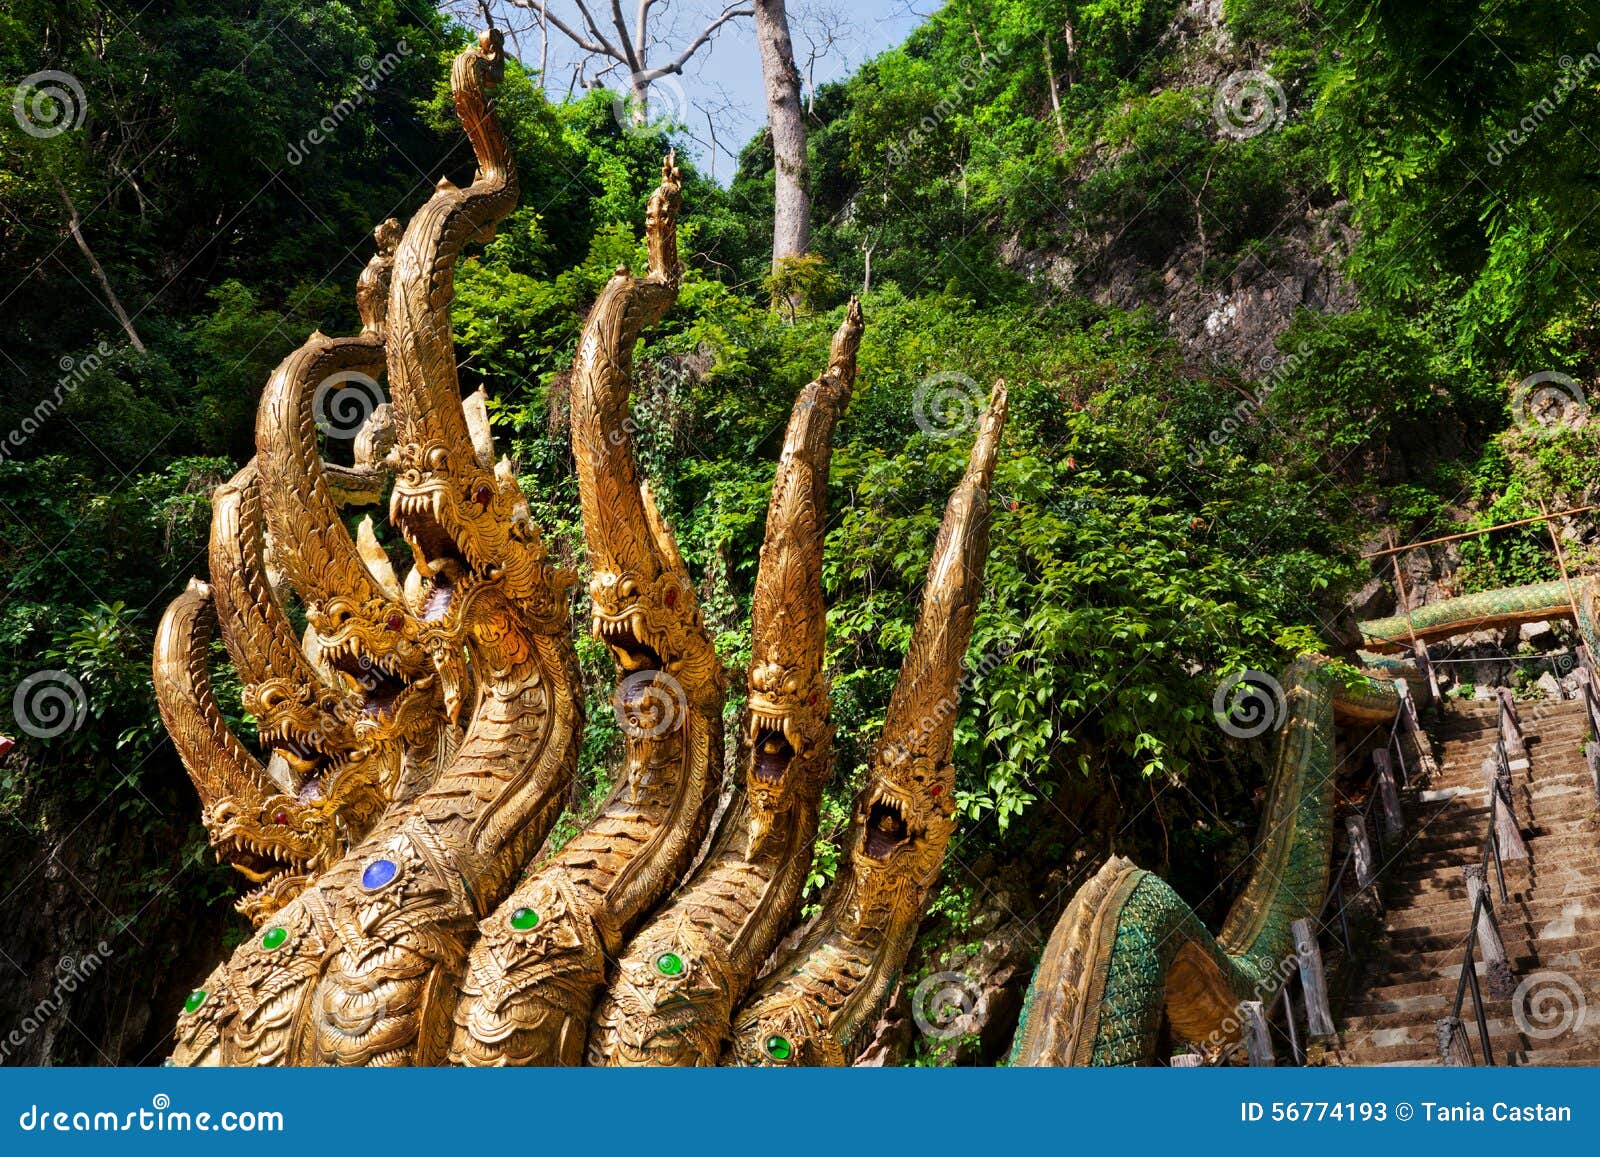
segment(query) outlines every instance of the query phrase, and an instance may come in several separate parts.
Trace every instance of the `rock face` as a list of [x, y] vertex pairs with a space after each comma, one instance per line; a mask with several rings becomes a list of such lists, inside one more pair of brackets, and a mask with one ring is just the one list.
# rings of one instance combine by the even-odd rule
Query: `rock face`
[[[198, 826], [198, 805], [183, 770], [152, 759], [139, 783], [126, 782], [105, 799], [74, 800], [68, 792], [53, 796], [43, 805], [30, 798], [18, 811], [35, 822], [11, 822], [0, 846], [0, 877], [15, 894], [0, 906], [0, 971], [0, 1065], [157, 1065], [168, 1053], [171, 1029], [185, 996], [214, 964], [219, 944], [246, 925], [220, 896], [229, 874], [216, 868], [208, 851], [199, 863], [183, 859], [189, 835]], [[29, 768], [27, 779], [48, 784], [67, 772], [59, 768]], [[128, 865], [160, 865], [141, 878], [128, 871]], [[217, 903], [194, 906], [195, 895], [217, 895]], [[137, 804], [136, 791], [159, 816]]]
[[[1057, 232], [1058, 247], [1031, 250], [1014, 240], [1000, 247], [1001, 260], [1038, 283], [1124, 309], [1149, 308], [1166, 323], [1190, 361], [1199, 367], [1236, 369], [1247, 378], [1265, 377], [1283, 360], [1276, 343], [1298, 309], [1343, 313], [1356, 306], [1356, 292], [1341, 270], [1356, 240], [1347, 202], [1332, 197], [1315, 174], [1305, 174], [1300, 187], [1287, 190], [1288, 206], [1265, 214], [1255, 237], [1235, 235], [1239, 214], [1203, 202], [1209, 173], [1170, 171], [1193, 204], [1186, 235], [1160, 249], [1159, 266], [1126, 239], [1130, 221], [1110, 221], [1099, 229], [1063, 219]], [[1267, 61], [1237, 44], [1223, 17], [1221, 0], [1191, 0], [1179, 10], [1157, 49], [1167, 62], [1152, 92], [1193, 92], [1205, 130], [1213, 140], [1276, 130], [1282, 119], [1297, 115], [1291, 97], [1267, 72]], [[1229, 123], [1217, 104], [1246, 89], [1268, 103], [1247, 108], [1252, 115], [1269, 106], [1268, 120], [1242, 129]], [[1114, 154], [1097, 157], [1085, 174], [1119, 159]], [[1229, 256], [1218, 255], [1224, 235]]]
[[1197, 364], [1236, 368], [1251, 378], [1267, 376], [1283, 359], [1276, 342], [1298, 309], [1307, 308], [1322, 312], [1346, 312], [1356, 305], [1356, 292], [1338, 269], [1354, 242], [1355, 232], [1348, 226], [1346, 202], [1317, 207], [1306, 202], [1274, 239], [1276, 248], [1267, 258], [1251, 253], [1219, 285], [1200, 282], [1198, 274], [1205, 257], [1204, 247], [1196, 241], [1174, 252], [1161, 272], [1159, 292], [1152, 292], [1146, 270], [1133, 258], [1109, 252], [1104, 267], [1083, 286], [1097, 301], [1123, 308], [1151, 307], [1165, 320], [1189, 359]]

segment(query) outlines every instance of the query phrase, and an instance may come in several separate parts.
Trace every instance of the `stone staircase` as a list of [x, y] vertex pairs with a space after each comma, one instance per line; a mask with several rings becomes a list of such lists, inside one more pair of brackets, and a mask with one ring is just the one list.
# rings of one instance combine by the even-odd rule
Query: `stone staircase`
[[[1581, 749], [1587, 727], [1582, 702], [1551, 700], [1518, 704], [1530, 767], [1512, 770], [1512, 802], [1529, 850], [1529, 859], [1504, 864], [1509, 900], [1502, 903], [1490, 869], [1491, 895], [1518, 992], [1511, 1000], [1493, 998], [1481, 956], [1477, 965], [1496, 1065], [1600, 1064], [1600, 823], [1593, 784]], [[1380, 882], [1384, 901], [1383, 930], [1344, 1010], [1340, 1044], [1332, 1052], [1339, 1063], [1354, 1065], [1439, 1065], [1436, 1022], [1451, 1012], [1472, 914], [1462, 867], [1479, 861], [1487, 826], [1489, 797], [1481, 765], [1494, 751], [1498, 706], [1495, 702], [1453, 703], [1429, 729], [1443, 744], [1439, 773], [1427, 784], [1404, 793], [1405, 844], [1391, 853]], [[1480, 1064], [1478, 1033], [1469, 990], [1460, 1013]]]

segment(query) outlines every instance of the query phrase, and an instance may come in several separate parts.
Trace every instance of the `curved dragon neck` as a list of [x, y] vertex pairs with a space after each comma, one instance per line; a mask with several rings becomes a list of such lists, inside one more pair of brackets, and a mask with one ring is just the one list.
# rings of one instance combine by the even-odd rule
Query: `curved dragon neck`
[[158, 710], [200, 797], [203, 811], [208, 813], [224, 799], [258, 794], [267, 781], [263, 766], [233, 734], [228, 727], [212, 691], [207, 659], [214, 619], [212, 587], [192, 580], [187, 589], [170, 604], [157, 630], [152, 673]]
[[[740, 754], [743, 784], [730, 803], [711, 851], [684, 889], [634, 938], [619, 966], [620, 977], [597, 1012], [588, 1058], [598, 1064], [709, 1065], [719, 1060], [736, 1005], [795, 914], [807, 878], [821, 792], [832, 766], [830, 703], [822, 671], [826, 639], [826, 614], [821, 587], [827, 480], [834, 426], [849, 400], [862, 324], [859, 302], [853, 299], [835, 339], [828, 372], [803, 388], [793, 407], [770, 501], [752, 614], [752, 657]], [[686, 961], [681, 974], [660, 976], [659, 960]]]
[[[286, 575], [296, 592], [309, 604], [321, 603], [338, 594], [362, 603], [382, 597], [383, 593], [368, 571], [327, 482], [319, 449], [315, 410], [320, 390], [324, 402], [342, 383], [353, 381], [375, 383], [386, 367], [382, 335], [368, 330], [357, 336], [331, 339], [316, 333], [277, 367], [266, 386], [258, 411], [256, 437], [261, 496], [268, 529]], [[380, 252], [369, 265], [387, 267], [390, 257]]]
[[[586, 323], [575, 381], [572, 424], [575, 460], [586, 511], [602, 502], [605, 515], [584, 519], [591, 566], [612, 578], [604, 593], [616, 615], [616, 628], [599, 631], [624, 666], [615, 701], [627, 744], [620, 780], [594, 819], [562, 851], [533, 871], [482, 929], [482, 939], [467, 968], [451, 1059], [471, 1064], [572, 1064], [580, 1061], [587, 1013], [624, 936], [681, 874], [704, 836], [722, 775], [721, 673], [686, 570], [670, 531], [640, 484], [626, 424], [631, 348], [644, 321], [656, 319], [675, 296], [675, 283], [653, 275], [639, 280], [620, 275], [607, 287]], [[670, 225], [670, 211], [651, 220], [652, 251], [659, 262], [676, 259], [658, 243]], [[679, 177], [669, 161], [653, 205], [675, 197]]]
[[245, 684], [260, 683], [273, 677], [317, 686], [322, 680], [302, 651], [298, 637], [267, 576], [265, 560], [265, 528], [254, 462], [213, 493], [209, 561], [217, 613], [230, 659]]
[[1271, 999], [1294, 955], [1292, 923], [1319, 911], [1327, 889], [1334, 795], [1334, 722], [1336, 715], [1366, 720], [1399, 710], [1400, 697], [1392, 682], [1367, 677], [1348, 687], [1335, 684], [1315, 658], [1295, 662], [1281, 679], [1287, 708], [1258, 843], [1261, 851], [1218, 936], [1212, 937], [1187, 905], [1163, 880], [1115, 857], [1075, 896], [1051, 938], [1030, 989], [1011, 1057], [1015, 1065], [1130, 1064], [1151, 1062], [1164, 1017], [1177, 1040], [1218, 1047], [1237, 1034], [1233, 1011], [1240, 999]]
[[463, 190], [442, 179], [435, 193], [410, 222], [397, 249], [387, 317], [389, 379], [399, 442], [423, 444], [434, 438], [449, 447], [470, 448], [470, 435], [463, 415], [450, 321], [455, 265], [466, 243], [492, 238], [493, 225], [514, 210], [520, 193], [509, 144], [494, 115], [485, 88], [497, 79], [504, 64], [502, 38], [498, 32], [487, 32], [476, 49], [458, 54], [452, 68], [452, 88], [457, 112], [474, 150], [478, 168], [473, 184]]
[[1578, 594], [1581, 612], [1582, 595], [1594, 580], [1574, 579], [1571, 583], [1562, 580], [1472, 594], [1430, 603], [1406, 613], [1359, 623], [1365, 646], [1384, 653], [1408, 649], [1412, 640], [1428, 641], [1477, 630], [1556, 618], [1574, 618], [1573, 597]]
[[451, 764], [429, 790], [387, 816], [364, 842], [307, 895], [324, 910], [330, 941], [340, 944], [317, 985], [294, 1053], [303, 1064], [437, 1064], [444, 1059], [453, 1000], [477, 922], [500, 903], [553, 821], [572, 781], [582, 725], [581, 690], [568, 639], [531, 628], [491, 584], [470, 590], [460, 612], [483, 693], [466, 737]]
[[731, 1058], [744, 1064], [848, 1064], [862, 1046], [861, 1030], [883, 1007], [921, 918], [954, 825], [953, 741], [962, 662], [974, 624], [988, 549], [989, 492], [1006, 412], [1005, 386], [995, 385], [963, 478], [947, 501], [910, 644], [872, 760], [867, 783], [855, 801], [850, 857], [809, 936], [780, 960], [735, 1019]]
[[[1407, 672], [1375, 655], [1372, 666], [1387, 678], [1366, 677], [1349, 686], [1334, 685], [1317, 660], [1297, 660], [1282, 681], [1288, 707], [1253, 871], [1216, 937], [1209, 934], [1190, 908], [1164, 881], [1115, 857], [1075, 896], [1051, 937], [1029, 990], [1012, 1054], [1013, 1065], [1132, 1064], [1151, 1062], [1164, 1018], [1178, 1041], [1216, 1049], [1237, 1036], [1237, 1001], [1269, 998], [1285, 976], [1284, 962], [1292, 958], [1292, 923], [1319, 910], [1326, 892], [1332, 829], [1335, 718], [1367, 724], [1394, 716], [1401, 702], [1393, 681]], [[1596, 646], [1597, 581], [1588, 578], [1518, 587], [1448, 599], [1405, 614], [1360, 623], [1366, 646], [1381, 651], [1473, 630], [1574, 615], [1586, 644]]]

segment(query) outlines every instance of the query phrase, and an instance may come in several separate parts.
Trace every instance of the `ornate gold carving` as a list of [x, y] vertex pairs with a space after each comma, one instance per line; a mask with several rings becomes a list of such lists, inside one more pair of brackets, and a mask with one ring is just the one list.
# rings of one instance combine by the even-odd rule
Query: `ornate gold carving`
[[[728, 1035], [733, 1009], [794, 917], [811, 861], [821, 792], [832, 770], [830, 699], [823, 671], [827, 621], [820, 580], [833, 429], [849, 401], [863, 324], [859, 303], [853, 300], [834, 339], [828, 370], [802, 390], [793, 408], [770, 503], [752, 611], [752, 661], [747, 680], [748, 701], [740, 737], [741, 779], [710, 851], [690, 881], [635, 938], [620, 961], [618, 977], [597, 1011], [588, 1051], [590, 1064], [716, 1064]], [[663, 971], [662, 960], [681, 962], [677, 972]]]
[[954, 819], [954, 771], [951, 761], [962, 664], [981, 592], [988, 547], [989, 489], [1007, 406], [1004, 384], [994, 386], [964, 478], [949, 499], [936, 543], [911, 644], [889, 705], [884, 730], [872, 758], [868, 780], [854, 806], [850, 858], [810, 933], [776, 964], [734, 1020], [731, 1059], [742, 1064], [849, 1064], [864, 1043], [864, 1034], [888, 997], [938, 874]]
[[[573, 378], [572, 430], [589, 565], [593, 631], [618, 662], [616, 705], [627, 743], [615, 789], [585, 830], [528, 872], [571, 782], [583, 720], [567, 593], [574, 575], [551, 566], [509, 461], [495, 460], [483, 398], [460, 399], [449, 315], [454, 266], [464, 244], [486, 240], [517, 200], [515, 169], [486, 95], [503, 65], [499, 33], [488, 33], [451, 71], [456, 105], [479, 162], [470, 188], [441, 185], [404, 231], [386, 221], [358, 289], [362, 334], [309, 340], [277, 369], [261, 400], [256, 462], [215, 497], [211, 589], [198, 583], [172, 605], [158, 641], [155, 669], [164, 718], [193, 776], [220, 846], [247, 867], [251, 856], [276, 856], [253, 905], [262, 927], [206, 980], [179, 1020], [174, 1060], [191, 1064], [528, 1064], [596, 1062], [715, 1063], [740, 997], [792, 921], [809, 864], [831, 752], [821, 560], [831, 433], [850, 396], [863, 321], [852, 301], [823, 373], [796, 400], [773, 493], [756, 590], [748, 707], [740, 728], [741, 784], [702, 868], [630, 945], [627, 937], [678, 883], [703, 841], [721, 781], [723, 677], [685, 562], [637, 467], [628, 415], [634, 344], [674, 302], [682, 274], [675, 237], [682, 178], [671, 155], [648, 207], [646, 273], [616, 272], [583, 327]], [[802, 951], [861, 1018], [885, 995], [931, 887], [950, 827], [952, 709], [986, 549], [986, 492], [1005, 404], [998, 387], [967, 474], [947, 509], [912, 646], [860, 811], [853, 865]], [[394, 400], [357, 439], [357, 469], [336, 472], [320, 460], [314, 416], [316, 392], [349, 376], [386, 372]], [[214, 602], [272, 759], [264, 766], [227, 732], [206, 681], [207, 617]], [[368, 521], [352, 539], [336, 500], [373, 494], [384, 447], [396, 477], [388, 512], [415, 560], [402, 585]], [[803, 1054], [842, 1062], [853, 1045], [843, 1020], [825, 1017]], [[310, 639], [299, 646], [269, 574], [268, 558], [306, 605]], [[266, 843], [262, 806], [277, 791], [294, 806]]]

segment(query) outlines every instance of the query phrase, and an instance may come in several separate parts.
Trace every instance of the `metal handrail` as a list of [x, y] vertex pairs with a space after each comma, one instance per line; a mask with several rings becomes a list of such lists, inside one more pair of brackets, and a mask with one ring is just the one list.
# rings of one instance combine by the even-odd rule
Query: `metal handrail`
[[[1484, 1066], [1494, 1067], [1493, 1053], [1481, 989], [1476, 970], [1476, 951], [1480, 915], [1487, 909], [1490, 920], [1494, 920], [1493, 910], [1488, 901], [1488, 890], [1481, 891], [1474, 906], [1471, 923], [1464, 951], [1461, 973], [1450, 1016], [1451, 1022], [1459, 1022], [1464, 998], [1470, 988]], [[1465, 1039], [1470, 1058], [1475, 1060], [1470, 1039]]]
[[[1464, 949], [1461, 972], [1449, 1019], [1452, 1024], [1459, 1022], [1464, 999], [1470, 990], [1484, 1066], [1495, 1064], [1481, 988], [1476, 970], [1480, 918], [1486, 913], [1490, 922], [1499, 927], [1488, 889], [1484, 887], [1475, 901]], [[1500, 698], [1497, 716], [1497, 736], [1494, 748], [1496, 773], [1489, 786], [1489, 801], [1486, 831], [1479, 863], [1487, 882], [1489, 863], [1493, 862], [1502, 904], [1509, 900], [1497, 827], [1498, 812], [1510, 774], [1509, 758], [1505, 741], [1508, 710], [1505, 699]], [[1504, 803], [1510, 815], [1512, 802], [1506, 797]], [[1469, 1058], [1473, 1056], [1470, 1040], [1466, 1040]]]

